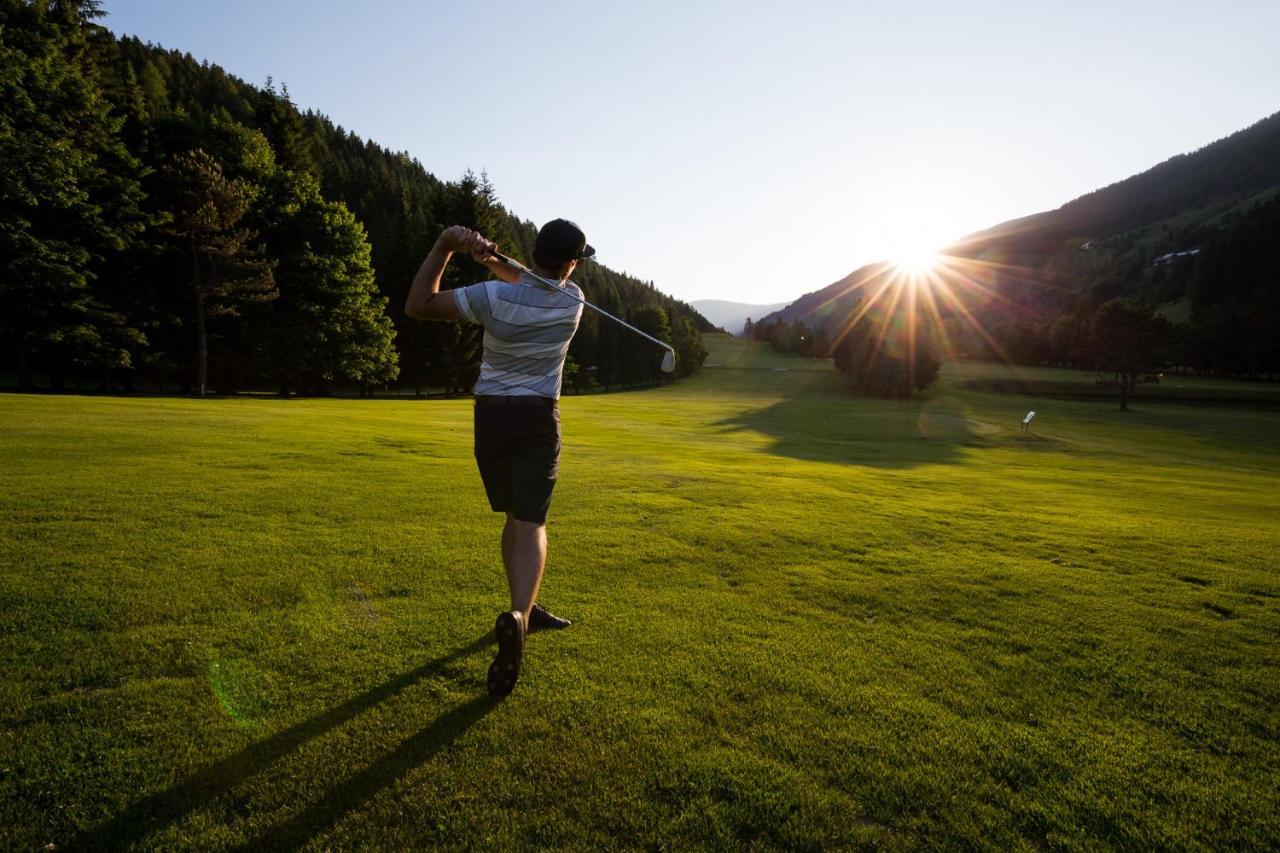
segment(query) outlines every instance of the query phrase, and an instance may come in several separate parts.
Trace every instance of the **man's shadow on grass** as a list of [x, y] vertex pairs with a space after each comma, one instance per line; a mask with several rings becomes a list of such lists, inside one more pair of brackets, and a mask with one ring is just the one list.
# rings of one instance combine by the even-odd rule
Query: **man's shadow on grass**
[[[126, 848], [208, 804], [312, 740], [444, 669], [451, 663], [487, 648], [495, 641], [488, 632], [467, 645], [391, 679], [323, 713], [248, 746], [223, 759], [203, 767], [186, 780], [160, 792], [146, 796], [106, 822], [80, 835], [68, 846], [72, 849], [95, 850]], [[296, 847], [450, 744], [496, 705], [496, 701], [484, 694], [446, 712], [374, 764], [334, 788], [310, 808], [270, 831], [244, 849]]]
[[425, 728], [404, 741], [395, 749], [365, 769], [333, 788], [304, 811], [267, 831], [257, 838], [234, 849], [246, 852], [262, 850], [297, 849], [336, 823], [343, 817], [451, 744], [495, 705], [496, 701], [484, 694], [443, 714]]

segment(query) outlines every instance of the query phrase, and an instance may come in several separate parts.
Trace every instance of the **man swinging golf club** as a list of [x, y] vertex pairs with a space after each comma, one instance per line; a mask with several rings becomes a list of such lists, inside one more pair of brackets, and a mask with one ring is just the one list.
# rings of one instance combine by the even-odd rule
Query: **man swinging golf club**
[[[568, 279], [580, 260], [595, 254], [578, 225], [558, 218], [544, 225], [537, 235], [532, 272], [498, 253], [495, 244], [471, 229], [456, 225], [443, 231], [414, 278], [404, 309], [410, 318], [461, 320], [485, 326], [483, 358], [475, 389], [474, 452], [491, 508], [507, 515], [500, 546], [510, 592], [510, 610], [499, 614], [496, 624], [498, 651], [488, 673], [488, 691], [497, 698], [512, 692], [520, 675], [525, 637], [529, 629], [566, 627], [570, 624], [535, 604], [546, 561], [545, 522], [557, 476], [561, 441], [558, 405], [565, 359], [584, 306], [581, 289]], [[489, 268], [497, 279], [439, 294], [442, 273], [454, 252], [466, 252]]]

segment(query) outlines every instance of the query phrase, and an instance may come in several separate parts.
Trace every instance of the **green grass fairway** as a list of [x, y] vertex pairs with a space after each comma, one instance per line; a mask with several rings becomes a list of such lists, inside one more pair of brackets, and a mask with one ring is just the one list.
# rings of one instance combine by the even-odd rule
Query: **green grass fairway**
[[[0, 397], [0, 716], [0, 848], [178, 848], [643, 847], [1277, 848], [1280, 828], [1280, 412], [1138, 401], [1128, 414], [1112, 403], [996, 394], [971, 387], [982, 365], [952, 365], [927, 399], [909, 402], [853, 399], [828, 365], [776, 356], [751, 344], [714, 337], [708, 367], [697, 379], [662, 389], [564, 399], [565, 457], [549, 530], [552, 548], [542, 600], [576, 625], [529, 639], [525, 678], [510, 700], [492, 705], [484, 693], [493, 618], [507, 602], [496, 534], [470, 454], [470, 401]], [[1031, 435], [1017, 429], [1028, 407], [1040, 412]]]

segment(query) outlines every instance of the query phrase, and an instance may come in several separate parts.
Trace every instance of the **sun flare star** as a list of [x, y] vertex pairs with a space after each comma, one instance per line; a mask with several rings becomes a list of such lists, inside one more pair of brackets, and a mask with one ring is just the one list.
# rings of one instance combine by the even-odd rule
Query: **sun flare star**
[[900, 272], [912, 276], [920, 276], [931, 272], [937, 267], [939, 260], [937, 253], [931, 250], [913, 250], [899, 254], [893, 263]]
[[[945, 358], [985, 351], [1009, 363], [1009, 356], [980, 318], [985, 307], [1018, 308], [1002, 291], [1001, 280], [1022, 280], [1035, 272], [1017, 265], [957, 253], [905, 247], [885, 262], [865, 266], [844, 288], [806, 309], [805, 322], [831, 324], [831, 350], [838, 346], [864, 318], [871, 317], [879, 326], [877, 347], [885, 347], [895, 329], [900, 335], [909, 360], [913, 359], [918, 343], [928, 338], [936, 342]], [[836, 307], [837, 300], [848, 313], [837, 321], [820, 319]]]

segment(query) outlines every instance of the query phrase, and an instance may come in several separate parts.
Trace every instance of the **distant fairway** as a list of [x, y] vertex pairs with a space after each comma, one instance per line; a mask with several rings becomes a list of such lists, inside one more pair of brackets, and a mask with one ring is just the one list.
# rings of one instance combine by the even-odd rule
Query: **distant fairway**
[[[993, 394], [962, 383], [1003, 368], [950, 364], [930, 397], [913, 403], [853, 399], [828, 365], [776, 356], [744, 343], [713, 337], [708, 367], [696, 379], [663, 389], [564, 399], [565, 456], [550, 525], [551, 553], [542, 600], [576, 625], [530, 639], [525, 678], [510, 700], [493, 706], [484, 689], [492, 619], [507, 598], [490, 515], [470, 456], [470, 401], [168, 400], [0, 395], [0, 716], [0, 848], [82, 847], [488, 847], [501, 842], [561, 847], [708, 846], [1277, 847], [1280, 839], [1280, 412], [1136, 401], [1128, 414], [1111, 403]], [[1040, 413], [1029, 436], [1016, 426], [1029, 407]]]

